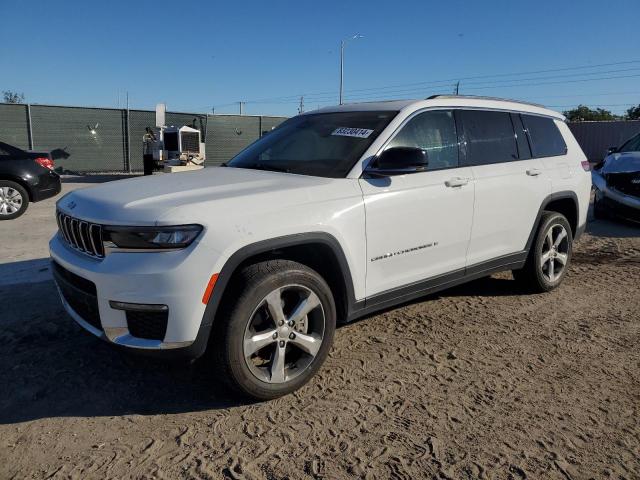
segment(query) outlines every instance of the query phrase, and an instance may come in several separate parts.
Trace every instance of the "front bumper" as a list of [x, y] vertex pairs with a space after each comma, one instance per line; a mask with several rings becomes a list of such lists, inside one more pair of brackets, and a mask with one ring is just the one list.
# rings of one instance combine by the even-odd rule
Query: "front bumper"
[[[210, 259], [215, 258], [214, 254], [196, 242], [187, 249], [173, 252], [113, 253], [100, 260], [92, 258], [72, 249], [57, 234], [50, 240], [50, 252], [53, 263], [54, 276], [65, 309], [78, 324], [94, 335], [116, 345], [144, 352], [160, 351], [173, 353], [177, 356], [196, 357], [204, 353], [211, 324], [203, 320], [206, 306], [202, 302], [202, 296], [212, 272]], [[114, 301], [126, 304], [164, 305], [168, 307], [164, 315], [162, 329], [154, 328], [155, 332], [162, 331], [161, 337], [143, 338], [138, 327], [133, 334], [133, 314], [125, 309], [112, 307]]]
[[629, 220], [640, 222], [640, 198], [624, 194], [612, 188], [608, 187], [604, 178], [599, 175], [593, 175], [593, 184], [595, 188], [595, 194], [598, 201], [602, 202], [602, 206], [616, 215]]
[[621, 203], [606, 195], [598, 196], [598, 200], [606, 211], [608, 211], [611, 215], [635, 222], [640, 222], [640, 206], [635, 208], [631, 207], [624, 203]]

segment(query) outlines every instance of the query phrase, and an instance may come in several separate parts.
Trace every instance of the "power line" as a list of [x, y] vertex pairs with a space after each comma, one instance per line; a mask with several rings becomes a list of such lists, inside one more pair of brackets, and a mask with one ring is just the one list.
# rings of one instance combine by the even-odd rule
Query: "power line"
[[[589, 69], [595, 69], [603, 67], [636, 64], [640, 63], [640, 60], [628, 60], [630, 61], [613, 62], [600, 64], [575, 66], [538, 70], [534, 70], [463, 77], [459, 77], [448, 79], [418, 82], [403, 84], [347, 90], [346, 93], [367, 92], [375, 93], [384, 90], [409, 87], [420, 85], [423, 87], [434, 86], [447, 87], [446, 82], [454, 82], [465, 80], [465, 85], [470, 80], [488, 79], [502, 77], [509, 77], [534, 74]], [[331, 99], [337, 94], [336, 91], [320, 92], [274, 97], [246, 101], [249, 103], [263, 103], [267, 104], [288, 103], [292, 100], [297, 100], [302, 95], [313, 101], [324, 99], [331, 95]], [[588, 75], [594, 75], [624, 71], [630, 71], [635, 69], [628, 69], [626, 70], [620, 70], [593, 72], [586, 72], [570, 74], [565, 76]], [[494, 80], [482, 83], [489, 83], [526, 81], [526, 79], [509, 79], [505, 80]], [[407, 92], [419, 90], [417, 88], [407, 89]], [[470, 82], [470, 84], [478, 84], [482, 82]], [[222, 107], [222, 105], [217, 105], [216, 108]], [[349, 97], [353, 98], [356, 96], [352, 95]], [[543, 79], [547, 77], [537, 77]], [[385, 93], [392, 94], [390, 91]]]
[[[474, 90], [486, 88], [495, 88], [519, 86], [525, 86], [536, 85], [539, 81], [563, 78], [567, 79], [555, 83], [569, 83], [577, 81], [573, 78], [577, 76], [587, 75], [617, 73], [622, 73], [631, 71], [636, 72], [640, 70], [640, 68], [626, 69], [618, 71], [611, 71], [595, 72], [588, 74], [557, 75], [541, 77], [533, 77], [520, 79], [502, 80], [479, 82], [469, 82], [464, 85], [463, 90]], [[402, 90], [398, 90], [393, 92], [383, 92], [383, 94], [392, 95], [402, 95], [420, 92], [426, 92], [425, 87]], [[380, 95], [377, 93], [363, 95], [353, 95], [348, 97], [352, 99], [368, 98], [374, 95]], [[609, 76], [602, 79], [623, 78], [627, 78], [631, 76]], [[579, 81], [583, 81], [598, 80], [598, 78], [589, 79], [579, 79]], [[538, 84], [551, 84], [551, 82], [542, 82]], [[444, 85], [443, 87], [448, 90], [449, 85]], [[520, 83], [518, 82], [537, 82], [535, 83]], [[456, 84], [451, 84], [452, 88]], [[639, 75], [630, 75], [634, 77]], [[431, 86], [436, 88], [436, 85]]]
[[[501, 88], [511, 88], [523, 86], [533, 86], [572, 83], [629, 78], [634, 78], [640, 76], [640, 74], [607, 76], [594, 78], [572, 78], [578, 75], [568, 75], [526, 78], [522, 79], [504, 80], [489, 82], [478, 82], [465, 85], [464, 90], [477, 90]], [[383, 98], [389, 99], [395, 97], [422, 94], [422, 95], [435, 93], [433, 89], [436, 85], [432, 85], [431, 88], [425, 87], [387, 92], [352, 95], [348, 96], [348, 100], [360, 100], [360, 101]], [[261, 102], [252, 101], [247, 103], [278, 104], [288, 104], [297, 103], [297, 100], [292, 99], [290, 100], [261, 101]], [[335, 103], [335, 99], [332, 95], [331, 97], [317, 98], [310, 99], [315, 103]], [[449, 93], [455, 84], [436, 86], [442, 90], [442, 93]], [[554, 81], [542, 81], [556, 78], [565, 78], [564, 80]], [[622, 71], [638, 71], [640, 68], [634, 69], [626, 69]], [[611, 73], [616, 71], [610, 71], [608, 72], [597, 72], [601, 74]], [[533, 83], [512, 83], [514, 82], [535, 82]], [[592, 76], [595, 72], [589, 74]]]
[[[637, 103], [624, 103], [622, 104], [590, 104], [587, 106], [592, 107], [625, 107], [637, 105]], [[570, 108], [582, 105], [581, 103], [573, 103], [575, 104], [561, 105], [549, 105], [546, 107], [557, 108]]]

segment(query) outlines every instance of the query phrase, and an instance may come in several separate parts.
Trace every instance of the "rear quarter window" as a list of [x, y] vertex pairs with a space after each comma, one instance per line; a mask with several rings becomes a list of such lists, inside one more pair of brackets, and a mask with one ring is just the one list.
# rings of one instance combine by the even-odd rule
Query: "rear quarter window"
[[527, 130], [530, 140], [532, 153], [535, 158], [566, 155], [567, 151], [567, 146], [558, 128], [553, 119], [547, 117], [543, 117], [532, 115], [521, 115], [524, 125]]

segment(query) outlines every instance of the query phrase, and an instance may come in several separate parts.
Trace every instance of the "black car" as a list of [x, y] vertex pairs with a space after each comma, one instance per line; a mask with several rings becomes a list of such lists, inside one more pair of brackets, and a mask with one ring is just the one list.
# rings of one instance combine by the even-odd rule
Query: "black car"
[[29, 202], [35, 202], [49, 198], [61, 192], [61, 181], [59, 176], [54, 170], [54, 162], [49, 152], [26, 151], [0, 141], [0, 220], [8, 220], [16, 218], [22, 215], [28, 207]]
[[625, 219], [640, 222], [640, 132], [619, 147], [612, 147], [603, 161], [595, 167], [592, 173], [592, 178], [595, 191], [594, 206], [594, 217], [599, 218], [605, 218], [609, 216], [621, 217]]

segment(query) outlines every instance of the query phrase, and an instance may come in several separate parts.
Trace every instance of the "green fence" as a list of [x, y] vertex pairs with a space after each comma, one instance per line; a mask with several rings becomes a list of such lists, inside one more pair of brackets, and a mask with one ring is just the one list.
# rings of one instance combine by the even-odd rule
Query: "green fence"
[[[155, 115], [154, 111], [60, 106], [13, 104], [0, 104], [0, 141], [25, 149], [49, 151], [54, 158], [57, 170], [69, 173], [100, 172], [142, 172], [142, 140], [145, 128], [155, 126]], [[286, 117], [225, 115], [166, 112], [166, 125], [182, 126], [187, 124], [200, 130], [206, 145], [206, 165], [217, 165], [230, 159], [239, 151], [282, 122]]]

